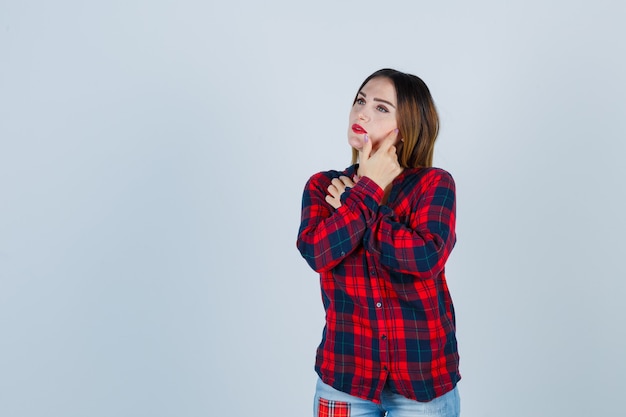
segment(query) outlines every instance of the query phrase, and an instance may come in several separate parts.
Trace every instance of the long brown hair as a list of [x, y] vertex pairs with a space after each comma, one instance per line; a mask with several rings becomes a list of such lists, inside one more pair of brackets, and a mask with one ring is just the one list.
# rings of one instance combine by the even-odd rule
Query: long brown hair
[[[423, 80], [414, 75], [405, 73], [392, 69], [382, 69], [375, 72], [366, 78], [357, 91], [353, 104], [357, 101], [359, 91], [372, 79], [378, 77], [384, 77], [390, 79], [394, 85], [397, 97], [397, 114], [396, 118], [400, 136], [404, 140], [397, 146], [398, 162], [404, 168], [431, 167], [432, 163], [435, 143], [439, 130], [439, 117], [433, 100], [429, 90]], [[356, 163], [358, 159], [358, 151], [352, 148], [352, 163]]]

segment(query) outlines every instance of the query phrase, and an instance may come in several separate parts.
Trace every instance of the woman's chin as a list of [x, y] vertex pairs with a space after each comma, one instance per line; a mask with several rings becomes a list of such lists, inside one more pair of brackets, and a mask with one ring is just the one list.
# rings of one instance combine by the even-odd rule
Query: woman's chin
[[363, 147], [363, 142], [362, 138], [353, 136], [352, 136], [348, 138], [349, 145], [354, 148], [358, 150], [361, 150]]

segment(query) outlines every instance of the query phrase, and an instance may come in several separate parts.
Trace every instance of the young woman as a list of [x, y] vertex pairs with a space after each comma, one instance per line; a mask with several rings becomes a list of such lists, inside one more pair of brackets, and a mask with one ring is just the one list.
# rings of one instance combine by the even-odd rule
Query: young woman
[[316, 417], [381, 416], [397, 417], [414, 416], [458, 416], [460, 403], [456, 386], [461, 377], [459, 373], [454, 309], [444, 274], [445, 264], [455, 244], [455, 185], [450, 173], [432, 166], [433, 149], [438, 132], [439, 120], [429, 89], [419, 77], [390, 69], [382, 69], [370, 75], [358, 90], [349, 116], [348, 141], [352, 148], [352, 165], [345, 170], [320, 172], [310, 178], [303, 193], [301, 222], [296, 246], [310, 266], [319, 273], [326, 321], [317, 355], [315, 369], [319, 376], [313, 413]]

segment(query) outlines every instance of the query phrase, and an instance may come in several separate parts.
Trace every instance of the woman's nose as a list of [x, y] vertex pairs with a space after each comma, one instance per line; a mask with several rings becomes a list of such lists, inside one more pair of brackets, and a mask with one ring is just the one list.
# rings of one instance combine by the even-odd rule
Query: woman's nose
[[369, 117], [364, 111], [360, 111], [362, 112], [359, 112], [358, 116], [360, 120], [365, 120], [366, 122], [369, 118]]

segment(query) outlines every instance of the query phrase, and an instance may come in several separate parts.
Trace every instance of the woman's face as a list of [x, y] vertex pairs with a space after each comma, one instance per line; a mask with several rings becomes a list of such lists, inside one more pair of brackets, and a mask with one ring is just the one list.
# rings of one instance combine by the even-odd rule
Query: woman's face
[[392, 81], [385, 77], [376, 77], [367, 82], [359, 92], [350, 112], [348, 135], [348, 141], [350, 145], [358, 150], [362, 149], [364, 142], [364, 137], [366, 133], [372, 142], [372, 150], [375, 151], [378, 147], [383, 139], [397, 127], [396, 117], [397, 109], [396, 91]]

